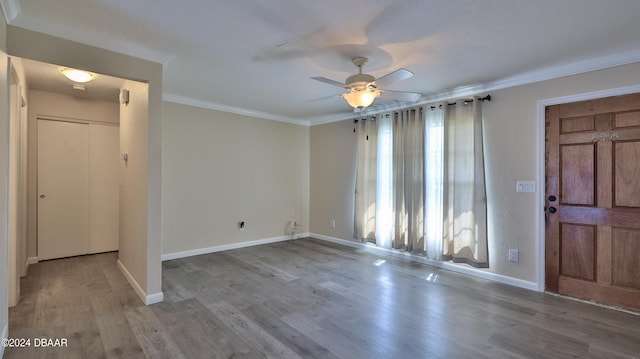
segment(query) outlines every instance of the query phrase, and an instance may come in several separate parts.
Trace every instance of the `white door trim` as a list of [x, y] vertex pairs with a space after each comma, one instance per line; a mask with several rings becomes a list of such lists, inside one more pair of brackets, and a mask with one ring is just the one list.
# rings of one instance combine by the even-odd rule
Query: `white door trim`
[[36, 117], [36, 120], [44, 120], [53, 121], [66, 122], [82, 124], [96, 124], [118, 127], [121, 125], [118, 123], [101, 121], [97, 121], [89, 119], [82, 119], [76, 118], [64, 117], [49, 115], [41, 115], [39, 113]]
[[635, 85], [603, 90], [565, 96], [538, 100], [537, 103], [537, 114], [538, 136], [537, 146], [538, 160], [538, 180], [540, 190], [538, 194], [537, 209], [538, 245], [537, 291], [542, 292], [545, 290], [545, 219], [544, 212], [546, 183], [545, 180], [545, 140], [546, 128], [545, 124], [546, 118], [545, 108], [548, 106], [595, 99], [614, 96], [625, 95], [640, 92], [640, 85]]

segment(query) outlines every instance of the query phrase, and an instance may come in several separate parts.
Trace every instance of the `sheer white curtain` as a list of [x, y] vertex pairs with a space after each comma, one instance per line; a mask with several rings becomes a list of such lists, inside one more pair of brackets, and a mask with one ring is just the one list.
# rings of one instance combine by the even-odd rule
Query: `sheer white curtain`
[[393, 164], [393, 113], [386, 113], [378, 116], [377, 120], [378, 132], [377, 143], [378, 155], [376, 198], [376, 244], [381, 247], [391, 249], [394, 217], [393, 212], [393, 178], [392, 174]]
[[394, 118], [393, 129], [393, 211], [395, 215], [393, 232], [392, 247], [398, 249], [404, 249], [410, 252], [416, 252], [423, 253], [425, 248], [424, 243], [424, 117], [420, 108], [399, 110]]
[[435, 260], [442, 260], [443, 236], [443, 210], [444, 166], [444, 111], [441, 106], [432, 106], [425, 109], [425, 156], [425, 229], [426, 257]]
[[425, 248], [424, 241], [424, 119], [421, 109], [417, 108], [378, 115], [375, 121], [369, 120], [358, 122], [359, 142], [358, 170], [356, 178], [355, 228], [356, 238], [362, 241], [371, 241], [384, 248], [404, 249], [408, 251], [423, 253]]
[[435, 106], [424, 108], [410, 108], [358, 121], [358, 161], [356, 181], [354, 233], [358, 240], [373, 242], [384, 248], [402, 249], [413, 253], [422, 254], [433, 260], [451, 260], [479, 267], [488, 267], [488, 257], [486, 231], [486, 200], [482, 135], [482, 120], [481, 101], [462, 101], [455, 105]]
[[482, 132], [482, 102], [477, 101], [465, 101], [454, 106], [447, 106], [445, 117], [445, 137], [446, 141], [445, 162], [444, 207], [445, 212], [444, 223], [444, 238], [443, 259], [458, 262], [464, 262], [477, 267], [488, 267], [488, 254], [486, 232], [486, 197]]
[[354, 237], [361, 241], [370, 241], [375, 242], [376, 222], [377, 153], [377, 128], [375, 118], [363, 118], [358, 120], [356, 127], [358, 138], [358, 152], [354, 210]]

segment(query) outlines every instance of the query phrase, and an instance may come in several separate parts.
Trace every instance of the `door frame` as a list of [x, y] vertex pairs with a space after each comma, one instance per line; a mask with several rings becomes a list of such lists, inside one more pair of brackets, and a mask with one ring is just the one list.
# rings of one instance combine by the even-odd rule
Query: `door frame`
[[544, 213], [546, 184], [545, 179], [546, 174], [545, 170], [546, 166], [545, 153], [546, 139], [546, 107], [548, 106], [615, 96], [631, 94], [640, 92], [640, 84], [628, 86], [564, 96], [538, 100], [537, 103], [537, 117], [538, 135], [537, 148], [538, 160], [537, 177], [538, 187], [536, 211], [536, 218], [538, 231], [537, 246], [538, 263], [537, 264], [537, 291], [541, 292], [545, 292], [545, 273], [546, 269], [545, 260], [545, 217]]

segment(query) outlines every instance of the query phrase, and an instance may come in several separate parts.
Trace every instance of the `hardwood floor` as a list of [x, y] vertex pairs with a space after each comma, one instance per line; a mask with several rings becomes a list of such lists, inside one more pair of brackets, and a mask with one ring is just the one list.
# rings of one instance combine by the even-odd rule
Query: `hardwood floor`
[[[98, 358], [102, 357], [199, 358], [493, 358], [640, 358], [640, 316], [573, 301], [559, 297], [512, 287], [362, 250], [313, 239], [302, 239], [163, 262], [163, 287], [165, 302], [145, 307], [116, 267], [116, 252], [42, 262], [32, 266], [29, 275], [21, 280], [22, 294], [20, 305], [10, 309], [10, 338], [32, 338], [32, 346], [26, 349], [6, 348], [5, 358]], [[33, 338], [67, 338], [67, 348], [34, 348]]]

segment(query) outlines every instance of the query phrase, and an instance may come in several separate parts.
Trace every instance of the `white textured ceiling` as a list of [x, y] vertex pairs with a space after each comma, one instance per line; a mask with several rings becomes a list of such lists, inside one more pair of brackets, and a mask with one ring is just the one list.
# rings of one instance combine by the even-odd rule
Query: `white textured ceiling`
[[[403, 66], [416, 74], [413, 78], [396, 83], [390, 89], [419, 92], [429, 99], [447, 94], [496, 88], [503, 84], [577, 72], [640, 60], [640, 0], [438, 0], [434, 1], [332, 0], [311, 1], [281, 0], [191, 0], [187, 1], [159, 0], [0, 0], [9, 24], [163, 63], [165, 99], [256, 114], [273, 119], [316, 121], [348, 115], [351, 108], [340, 98], [330, 97], [341, 92], [340, 88], [312, 80], [310, 76], [323, 76], [340, 81], [357, 71], [350, 61], [355, 55], [371, 58], [364, 71], [378, 77]], [[377, 99], [377, 106], [395, 106], [393, 101]]]

